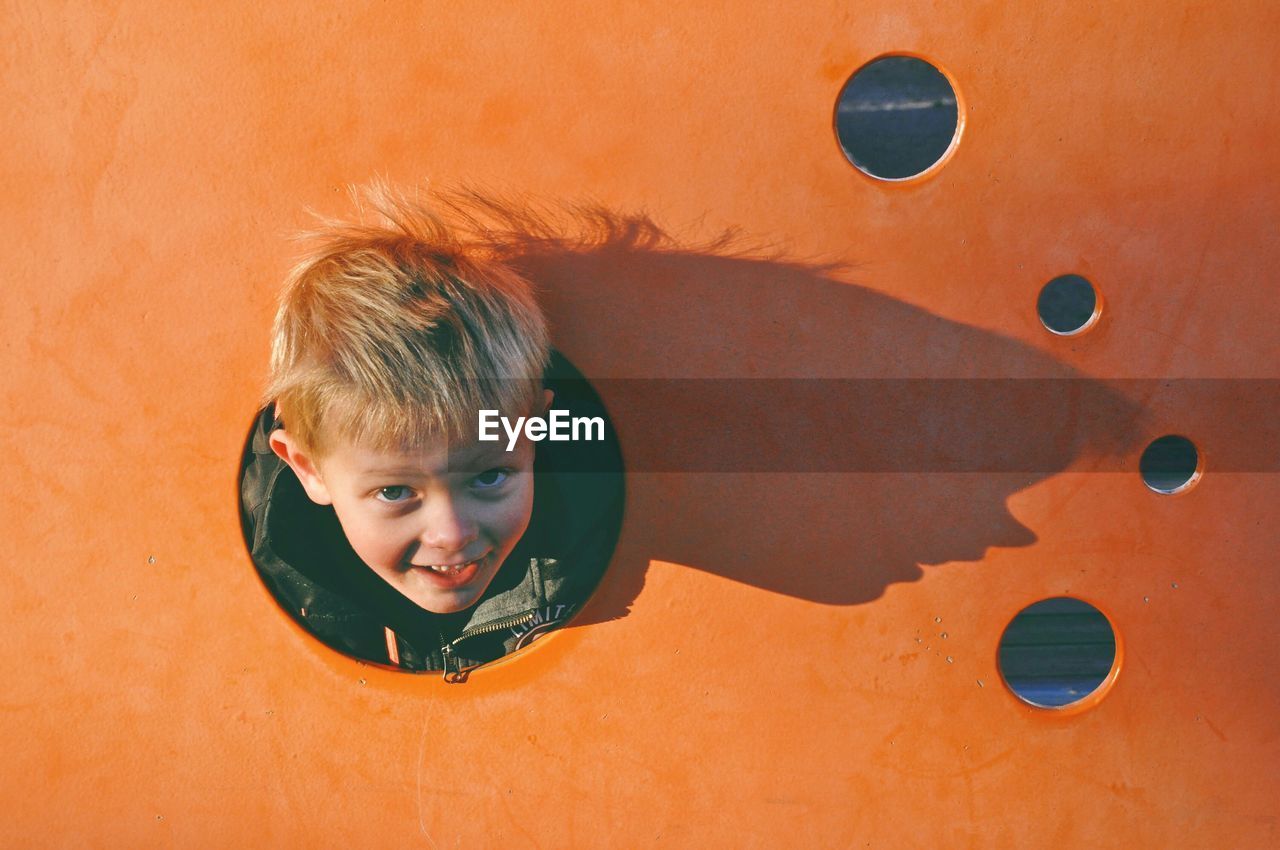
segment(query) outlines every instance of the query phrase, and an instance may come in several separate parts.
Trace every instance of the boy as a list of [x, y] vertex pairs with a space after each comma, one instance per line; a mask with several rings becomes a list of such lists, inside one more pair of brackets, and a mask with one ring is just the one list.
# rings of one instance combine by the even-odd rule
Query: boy
[[[541, 415], [556, 394], [543, 383], [573, 369], [550, 350], [546, 323], [525, 280], [478, 248], [459, 241], [430, 213], [381, 187], [366, 192], [368, 202], [386, 219], [384, 224], [326, 222], [312, 251], [286, 282], [274, 327], [270, 381], [241, 472], [242, 517], [252, 557], [279, 603], [326, 643], [359, 658], [409, 670], [443, 670], [448, 678], [518, 648], [566, 619], [588, 596], [604, 566], [620, 521], [621, 488], [619, 476], [559, 476], [535, 472], [535, 446], [523, 435], [514, 446], [477, 439], [478, 411], [495, 408], [508, 417]], [[566, 381], [567, 397], [556, 406], [598, 407], [598, 400], [578, 381]], [[597, 456], [595, 471], [617, 472], [616, 449]], [[573, 502], [601, 507], [574, 513]]]

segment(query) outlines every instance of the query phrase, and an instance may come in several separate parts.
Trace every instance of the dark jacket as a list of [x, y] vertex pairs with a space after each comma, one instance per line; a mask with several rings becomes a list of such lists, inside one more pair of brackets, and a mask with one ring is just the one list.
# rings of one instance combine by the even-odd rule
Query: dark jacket
[[[371, 571], [352, 550], [331, 507], [312, 503], [292, 470], [274, 454], [268, 442], [271, 431], [280, 425], [269, 406], [258, 413], [241, 465], [241, 521], [251, 556], [268, 588], [287, 612], [329, 646], [362, 660], [413, 671], [444, 670], [447, 677], [507, 654], [568, 620], [593, 590], [607, 565], [620, 525], [623, 495], [620, 456], [610, 427], [606, 427], [606, 442], [537, 443], [535, 461], [534, 506], [530, 526], [476, 605], [457, 614], [436, 615], [419, 608]], [[605, 415], [599, 400], [567, 361], [555, 355], [545, 383], [557, 393], [552, 407], [570, 409], [574, 415]]]

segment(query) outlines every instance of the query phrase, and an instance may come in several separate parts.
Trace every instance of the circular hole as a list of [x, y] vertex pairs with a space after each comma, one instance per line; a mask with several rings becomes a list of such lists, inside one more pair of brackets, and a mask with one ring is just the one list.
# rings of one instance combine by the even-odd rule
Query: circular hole
[[836, 132], [844, 153], [854, 166], [870, 176], [885, 180], [902, 180], [922, 174], [943, 159], [959, 134], [959, 115], [955, 91], [946, 76], [930, 63], [914, 57], [895, 55], [875, 59], [854, 73], [840, 93], [836, 111]]
[[999, 644], [998, 661], [1002, 678], [1014, 694], [1027, 703], [1040, 708], [1062, 708], [1082, 701], [1096, 693], [1111, 676], [1116, 660], [1116, 638], [1110, 622], [1097, 608], [1081, 600], [1069, 597], [1054, 597], [1029, 605], [1016, 615], [1004, 631]]
[[1055, 277], [1042, 288], [1037, 301], [1037, 311], [1043, 325], [1054, 334], [1071, 335], [1084, 331], [1096, 322], [1101, 312], [1100, 301], [1092, 284], [1086, 278], [1073, 274]]
[[[240, 471], [242, 531], [253, 563], [281, 608], [305, 630], [326, 645], [356, 659], [407, 672], [444, 670], [444, 644], [453, 644], [448, 663], [451, 674], [491, 661], [527, 646], [541, 635], [567, 624], [595, 590], [611, 558], [620, 529], [624, 494], [621, 457], [614, 428], [596, 391], [567, 359], [554, 350], [543, 384], [554, 392], [551, 409], [566, 411], [570, 420], [601, 418], [603, 427], [584, 426], [585, 439], [535, 442], [532, 510], [527, 528], [477, 601], [455, 613], [435, 614], [420, 607], [376, 573], [354, 551], [332, 505], [314, 503], [291, 468], [276, 456], [269, 442], [272, 432], [282, 427], [270, 405], [257, 413], [244, 448]], [[415, 481], [419, 475], [445, 482], [433, 466], [416, 466], [417, 454], [407, 454], [410, 471], [393, 473]], [[381, 490], [407, 488], [396, 484]]]
[[1139, 467], [1144, 482], [1152, 490], [1161, 494], [1174, 494], [1184, 491], [1198, 479], [1201, 471], [1198, 451], [1190, 439], [1177, 435], [1166, 435], [1155, 440], [1147, 447], [1140, 458]]

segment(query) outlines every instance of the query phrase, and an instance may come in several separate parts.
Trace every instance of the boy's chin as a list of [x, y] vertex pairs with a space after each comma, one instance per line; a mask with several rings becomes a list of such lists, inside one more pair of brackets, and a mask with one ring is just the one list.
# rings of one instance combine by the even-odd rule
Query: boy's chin
[[417, 591], [411, 594], [406, 594], [411, 601], [420, 608], [428, 612], [436, 614], [451, 614], [459, 612], [471, 607], [479, 600], [484, 588], [477, 590], [468, 589], [464, 592], [453, 591], [449, 592], [434, 591], [428, 592]]
[[416, 605], [429, 613], [440, 614], [451, 614], [461, 612], [474, 605], [480, 594], [468, 594], [467, 598], [461, 599], [456, 598], [444, 599], [437, 596], [430, 598], [410, 598]]

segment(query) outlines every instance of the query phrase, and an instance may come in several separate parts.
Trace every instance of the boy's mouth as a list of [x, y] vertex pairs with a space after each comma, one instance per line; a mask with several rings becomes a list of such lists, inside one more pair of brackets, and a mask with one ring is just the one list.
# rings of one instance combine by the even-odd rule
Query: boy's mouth
[[447, 588], [457, 587], [468, 583], [473, 579], [488, 554], [474, 560], [452, 564], [434, 564], [428, 565], [410, 564], [410, 566], [421, 570], [436, 585]]

